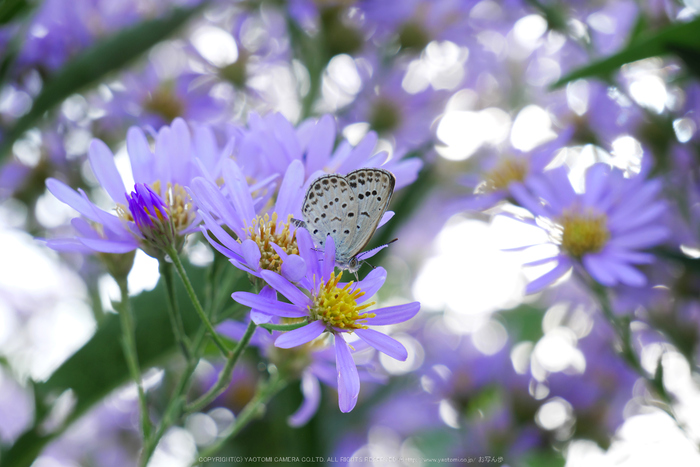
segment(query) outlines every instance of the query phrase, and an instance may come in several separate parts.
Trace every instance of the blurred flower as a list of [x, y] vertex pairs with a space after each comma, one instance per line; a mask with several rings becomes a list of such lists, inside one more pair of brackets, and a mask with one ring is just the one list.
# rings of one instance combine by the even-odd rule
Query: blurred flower
[[127, 194], [123, 181], [116, 167], [114, 157], [109, 148], [101, 140], [92, 140], [88, 155], [94, 173], [100, 184], [117, 204], [116, 215], [103, 210], [91, 202], [83, 190], [75, 191], [60, 181], [52, 178], [46, 180], [47, 187], [57, 198], [75, 209], [87, 219], [75, 218], [71, 223], [78, 233], [76, 237], [64, 239], [50, 239], [46, 242], [51, 248], [62, 251], [125, 253], [141, 248], [153, 257], [167, 245], [180, 248], [186, 235], [197, 230], [198, 222], [194, 204], [186, 190], [194, 176], [201, 174], [202, 170], [217, 174], [219, 160], [224, 153], [216, 145], [211, 130], [206, 127], [198, 127], [191, 131], [183, 120], [177, 118], [171, 127], [162, 127], [155, 139], [155, 152], [151, 151], [148, 140], [141, 129], [134, 127], [128, 131], [127, 148], [136, 185], [131, 195]]
[[446, 210], [451, 213], [463, 211], [482, 211], [493, 207], [500, 202], [512, 198], [512, 188], [526, 183], [532, 177], [539, 176], [547, 165], [551, 162], [557, 149], [564, 145], [571, 135], [570, 130], [562, 133], [555, 140], [540, 146], [529, 152], [515, 151], [510, 154], [488, 157], [485, 161], [480, 175], [469, 174], [461, 178], [462, 184], [474, 190], [472, 194], [448, 203]]
[[512, 190], [515, 199], [545, 224], [551, 235], [551, 242], [559, 245], [561, 251], [558, 255], [537, 261], [528, 265], [556, 263], [554, 268], [529, 284], [526, 289], [529, 294], [539, 291], [566, 273], [570, 268], [580, 265], [599, 283], [606, 286], [614, 286], [620, 283], [632, 286], [643, 286], [646, 282], [645, 276], [631, 265], [650, 263], [654, 261], [653, 255], [639, 251], [659, 244], [669, 235], [668, 228], [657, 223], [667, 208], [665, 203], [656, 199], [662, 186], [660, 180], [646, 181], [642, 174], [626, 179], [621, 170], [611, 168], [605, 164], [595, 164], [586, 171], [584, 192], [576, 193], [569, 180], [565, 166], [556, 168], [531, 179], [526, 186], [515, 186]]
[[396, 324], [412, 318], [419, 310], [420, 306], [418, 302], [378, 309], [371, 312], [364, 311], [375, 303], [366, 301], [382, 287], [387, 275], [383, 268], [374, 269], [364, 280], [355, 283], [339, 284], [343, 272], [335, 275], [335, 246], [332, 237], [328, 237], [324, 253], [320, 254], [313, 249], [310, 234], [300, 229], [297, 234], [300, 245], [300, 254], [304, 259], [307, 266], [304, 283], [311, 296], [308, 296], [285, 278], [273, 272], [262, 271], [262, 278], [272, 287], [290, 300], [290, 304], [244, 292], [235, 292], [232, 296], [238, 302], [270, 315], [291, 318], [306, 318], [310, 324], [284, 334], [276, 339], [275, 346], [282, 348], [291, 348], [305, 344], [315, 339], [325, 332], [333, 334], [338, 375], [339, 404], [342, 412], [350, 412], [357, 402], [360, 386], [358, 372], [343, 334], [354, 333], [365, 343], [398, 360], [406, 360], [407, 352], [403, 345], [389, 336], [368, 328], [368, 325]]
[[97, 122], [101, 130], [116, 133], [123, 126], [137, 123], [141, 126], [159, 128], [164, 125], [168, 125], [179, 116], [189, 122], [200, 123], [213, 123], [224, 117], [227, 104], [225, 100], [212, 93], [212, 84], [203, 79], [204, 75], [185, 70], [172, 76], [163, 76], [152, 63], [148, 63], [143, 71], [126, 73], [116, 82], [110, 83], [108, 93], [99, 93], [104, 99], [95, 99], [95, 106], [101, 108], [105, 114]]

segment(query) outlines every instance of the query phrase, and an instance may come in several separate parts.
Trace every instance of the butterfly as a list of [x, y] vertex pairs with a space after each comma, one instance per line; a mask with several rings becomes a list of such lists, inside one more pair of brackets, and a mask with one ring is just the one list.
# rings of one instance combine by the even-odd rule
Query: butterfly
[[374, 168], [363, 168], [351, 172], [344, 176], [336, 174], [324, 175], [315, 180], [307, 191], [302, 208], [303, 222], [295, 219], [295, 224], [308, 230], [316, 244], [323, 247], [328, 235], [333, 238], [336, 250], [336, 263], [342, 269], [347, 269], [356, 274], [359, 269], [361, 261], [358, 257], [367, 245], [387, 209], [393, 193], [396, 180], [394, 175], [387, 170]]

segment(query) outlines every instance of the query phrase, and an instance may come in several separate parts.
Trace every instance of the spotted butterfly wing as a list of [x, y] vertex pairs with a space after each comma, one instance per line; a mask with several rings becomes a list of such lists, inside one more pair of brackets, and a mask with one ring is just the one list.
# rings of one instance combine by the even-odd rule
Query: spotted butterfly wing
[[387, 209], [395, 188], [395, 176], [390, 172], [382, 169], [372, 168], [362, 168], [347, 174], [346, 179], [357, 199], [358, 205], [357, 220], [348, 219], [357, 232], [346, 247], [347, 256], [343, 258], [338, 258], [338, 262], [345, 263], [364, 250], [374, 233], [380, 221]]
[[359, 209], [358, 200], [346, 179], [339, 175], [332, 174], [320, 177], [312, 183], [307, 192], [302, 209], [306, 229], [310, 232], [314, 241], [317, 245], [323, 246], [329, 234], [333, 237], [336, 247], [336, 251], [342, 251], [347, 245], [351, 244], [356, 234], [356, 229], [348, 226], [347, 219], [357, 218]]

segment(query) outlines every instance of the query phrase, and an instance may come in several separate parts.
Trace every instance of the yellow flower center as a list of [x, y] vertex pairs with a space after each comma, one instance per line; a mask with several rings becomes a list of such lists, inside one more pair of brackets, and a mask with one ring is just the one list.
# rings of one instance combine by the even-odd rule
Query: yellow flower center
[[322, 284], [318, 293], [314, 298], [310, 311], [312, 319], [322, 320], [330, 327], [336, 327], [349, 330], [358, 329], [367, 329], [362, 320], [375, 317], [375, 313], [362, 313], [367, 308], [371, 306], [376, 302], [369, 302], [359, 306], [356, 301], [365, 294], [360, 289], [352, 287], [353, 282], [349, 282], [341, 289], [337, 287], [342, 275], [342, 271], [336, 277], [334, 271], [328, 281]]
[[527, 174], [529, 169], [528, 161], [524, 158], [507, 157], [501, 160], [499, 164], [493, 169], [485, 174], [484, 181], [484, 191], [492, 192], [508, 188], [509, 185], [514, 182], [522, 182]]
[[594, 253], [600, 251], [605, 245], [610, 237], [610, 233], [607, 227], [607, 217], [589, 210], [585, 212], [573, 211], [566, 211], [558, 221], [561, 229], [561, 248], [572, 256], [579, 258], [588, 253]]
[[271, 245], [273, 243], [281, 248], [288, 254], [298, 255], [299, 252], [296, 240], [296, 233], [290, 230], [290, 221], [293, 215], [289, 215], [286, 223], [282, 224], [282, 228], [279, 229], [277, 223], [277, 213], [273, 213], [270, 217], [267, 213], [263, 217], [257, 216], [252, 222], [252, 226], [248, 228], [249, 238], [257, 243], [261, 253], [260, 267], [263, 269], [279, 272], [283, 261]]
[[170, 84], [164, 84], [150, 94], [143, 104], [143, 107], [150, 112], [160, 115], [168, 123], [178, 117], [182, 116], [184, 111], [184, 104], [178, 99], [173, 91], [173, 86]]

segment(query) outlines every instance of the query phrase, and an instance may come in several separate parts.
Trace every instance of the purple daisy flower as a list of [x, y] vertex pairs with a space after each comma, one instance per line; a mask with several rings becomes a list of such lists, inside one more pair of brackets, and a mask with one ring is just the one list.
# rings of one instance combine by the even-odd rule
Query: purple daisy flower
[[[300, 161], [294, 161], [289, 165], [276, 197], [274, 208], [267, 213], [264, 207], [274, 193], [270, 186], [278, 176], [273, 175], [250, 187], [243, 172], [235, 161], [227, 158], [222, 166], [224, 192], [211, 180], [201, 177], [194, 179], [192, 186], [193, 196], [200, 208], [199, 212], [204, 221], [203, 234], [217, 250], [228, 258], [234, 266], [256, 277], [264, 270], [280, 271], [285, 277], [295, 281], [302, 277], [305, 270], [304, 261], [299, 257], [294, 225], [289, 222], [293, 216], [300, 217], [299, 207], [301, 203], [303, 180], [303, 167]], [[253, 193], [267, 190], [263, 196], [254, 199]], [[222, 223], [232, 230], [234, 237], [221, 227]]]
[[[250, 341], [250, 345], [259, 348], [264, 355], [282, 371], [299, 377], [303, 399], [302, 403], [296, 412], [289, 416], [287, 421], [290, 426], [297, 427], [305, 425], [315, 414], [320, 406], [321, 396], [321, 382], [337, 390], [337, 375], [334, 351], [329, 345], [329, 340], [322, 337], [314, 340], [302, 346], [291, 349], [281, 350], [273, 344], [283, 333], [279, 331], [268, 331], [262, 328], [257, 328]], [[246, 332], [247, 324], [242, 322], [227, 320], [217, 327], [218, 332], [234, 340], [240, 340]], [[382, 376], [370, 372], [371, 366], [367, 363], [358, 365], [359, 380], [366, 381], [380, 382], [386, 380]], [[261, 316], [275, 324], [283, 324], [284, 318], [274, 317], [253, 309], [251, 313], [251, 320], [258, 322]], [[275, 300], [277, 295], [276, 291], [268, 286], [264, 286], [259, 295], [266, 299]], [[351, 350], [353, 354], [363, 351], [370, 347], [361, 342], [355, 342]]]
[[171, 123], [175, 118], [180, 117], [190, 122], [214, 123], [225, 115], [226, 102], [211, 95], [211, 83], [202, 83], [202, 75], [191, 72], [186, 72], [172, 78], [163, 78], [150, 66], [138, 74], [126, 73], [119, 82], [112, 83], [108, 100], [102, 101], [102, 96], [95, 94], [94, 99], [95, 105], [104, 109], [105, 114], [98, 122], [101, 127], [108, 131], [117, 131], [120, 127], [137, 122], [143, 126], [157, 128]]
[[237, 159], [242, 167], [249, 165], [264, 176], [284, 171], [293, 160], [301, 161], [305, 170], [305, 179], [309, 182], [326, 173], [344, 174], [363, 167], [371, 168], [378, 167], [391, 171], [396, 177], [396, 190], [416, 181], [418, 173], [422, 167], [422, 160], [415, 158], [404, 159], [400, 157], [389, 158], [386, 152], [374, 153], [379, 138], [375, 132], [370, 132], [354, 147], [346, 139], [335, 147], [337, 128], [335, 119], [329, 114], [317, 119], [306, 119], [296, 129], [282, 114], [272, 113], [262, 117], [256, 114], [250, 116], [248, 124], [249, 128], [239, 137]]
[[140, 248], [152, 255], [157, 255], [153, 248], [163, 248], [166, 243], [181, 248], [185, 235], [197, 230], [199, 221], [194, 204], [186, 190], [194, 176], [199, 175], [203, 172], [218, 173], [219, 161], [226, 150], [221, 151], [216, 144], [212, 131], [207, 127], [195, 127], [191, 132], [184, 120], [176, 119], [170, 127], [162, 127], [155, 138], [155, 151], [151, 150], [145, 134], [140, 128], [132, 127], [128, 132], [127, 147], [135, 183], [134, 190], [128, 194], [123, 181], [116, 167], [113, 154], [106, 144], [96, 138], [90, 145], [88, 156], [97, 180], [116, 204], [116, 214], [105, 211], [91, 202], [83, 190], [76, 191], [57, 179], [49, 178], [46, 182], [49, 191], [61, 201], [75, 209], [85, 218], [74, 218], [71, 223], [79, 235], [71, 238], [49, 239], [47, 243], [49, 247], [62, 251], [117, 253], [126, 253]]
[[600, 284], [607, 286], [622, 284], [638, 287], [646, 284], [646, 277], [632, 265], [653, 263], [653, 255], [639, 251], [660, 244], [669, 234], [668, 228], [658, 223], [668, 208], [665, 203], [657, 199], [662, 186], [659, 180], [646, 181], [642, 174], [626, 179], [622, 170], [610, 168], [607, 164], [598, 163], [589, 168], [585, 177], [585, 189], [581, 194], [575, 191], [563, 166], [546, 172], [529, 180], [526, 186], [516, 185], [511, 190], [517, 201], [546, 224], [551, 234], [551, 242], [561, 247], [558, 255], [527, 264], [532, 265], [555, 263], [555, 268], [528, 284], [527, 293], [538, 292], [562, 276], [573, 267], [581, 267]]
[[309, 292], [309, 296], [282, 276], [270, 271], [262, 271], [261, 276], [269, 285], [288, 299], [291, 303], [282, 302], [271, 298], [245, 292], [236, 292], [232, 296], [237, 302], [263, 313], [284, 318], [305, 318], [310, 323], [300, 328], [284, 333], [275, 340], [275, 347], [288, 349], [308, 343], [326, 332], [334, 336], [334, 342], [340, 409], [343, 413], [354, 409], [360, 389], [359, 375], [348, 344], [343, 336], [354, 332], [362, 342], [394, 358], [403, 361], [408, 357], [404, 346], [393, 338], [369, 328], [368, 325], [384, 325], [401, 323], [416, 315], [420, 307], [418, 302], [366, 311], [375, 302], [367, 302], [382, 286], [386, 278], [386, 271], [382, 268], [375, 269], [364, 279], [356, 283], [339, 283], [343, 273], [335, 274], [335, 246], [332, 237], [328, 236], [325, 252], [317, 252], [308, 233], [301, 229], [297, 233], [300, 254], [306, 263], [306, 275], [298, 282]]
[[481, 176], [473, 174], [463, 177], [461, 181], [463, 185], [473, 190], [473, 194], [464, 197], [449, 204], [447, 208], [447, 212], [474, 211], [480, 211], [492, 208], [499, 203], [512, 197], [511, 192], [512, 187], [526, 182], [531, 177], [541, 174], [554, 157], [556, 150], [565, 145], [571, 136], [572, 131], [564, 131], [556, 139], [540, 146], [529, 152], [514, 151], [511, 155], [489, 157], [484, 163]]

